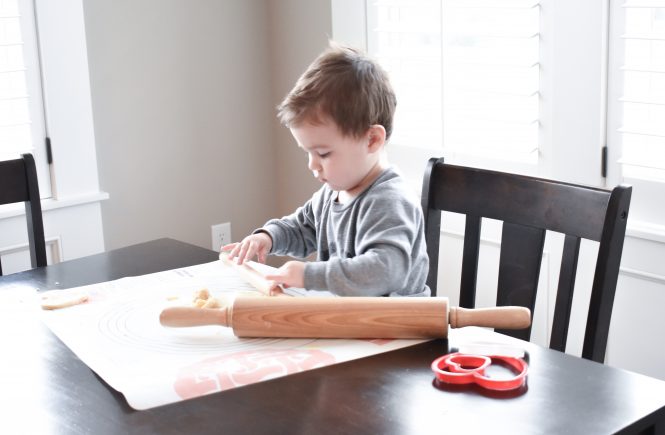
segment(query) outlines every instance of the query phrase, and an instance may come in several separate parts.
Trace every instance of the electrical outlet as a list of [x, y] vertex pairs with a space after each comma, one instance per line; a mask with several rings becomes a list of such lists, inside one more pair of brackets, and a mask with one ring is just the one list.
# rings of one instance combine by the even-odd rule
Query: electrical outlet
[[231, 225], [230, 221], [225, 223], [218, 224], [216, 225], [212, 225], [211, 229], [212, 235], [212, 247], [213, 251], [220, 252], [221, 247], [232, 242], [231, 237]]

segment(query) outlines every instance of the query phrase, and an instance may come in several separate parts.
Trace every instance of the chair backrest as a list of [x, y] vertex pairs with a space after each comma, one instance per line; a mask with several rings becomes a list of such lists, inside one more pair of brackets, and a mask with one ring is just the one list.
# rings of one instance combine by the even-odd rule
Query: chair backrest
[[[46, 251], [41, 206], [36, 168], [33, 156], [29, 154], [23, 154], [21, 159], [0, 161], [0, 205], [24, 202], [26, 215], [31, 263], [33, 268], [47, 265]], [[0, 277], [2, 274], [2, 269], [0, 263]]]
[[[514, 305], [524, 306], [534, 312], [543, 249], [547, 230], [565, 234], [550, 344], [550, 348], [565, 351], [581, 238], [600, 242], [592, 287], [582, 353], [583, 358], [604, 362], [607, 341], [624, 240], [632, 187], [624, 185], [608, 190], [525, 176], [445, 164], [443, 159], [432, 158], [428, 163], [423, 182], [422, 197], [428, 255], [431, 261], [427, 284], [436, 295], [439, 246], [442, 210], [466, 215], [460, 291], [460, 306], [470, 308], [475, 306], [477, 273], [482, 217], [503, 221], [497, 290], [497, 306]], [[529, 341], [532, 330], [528, 329], [515, 331], [497, 331]]]

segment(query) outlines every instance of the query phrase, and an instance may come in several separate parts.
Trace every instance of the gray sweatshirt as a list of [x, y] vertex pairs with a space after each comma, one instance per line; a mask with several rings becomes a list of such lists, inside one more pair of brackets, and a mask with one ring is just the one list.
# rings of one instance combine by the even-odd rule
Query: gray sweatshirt
[[326, 290], [342, 296], [429, 296], [431, 290], [425, 285], [429, 265], [424, 236], [424, 222], [421, 208], [399, 174], [392, 168], [387, 168], [364, 192], [347, 204], [341, 204], [336, 201], [337, 193], [325, 185], [313, 195], [311, 199], [289, 216], [268, 221], [260, 231], [268, 232], [273, 242], [271, 254], [304, 257], [317, 250], [317, 261], [305, 263], [304, 284], [307, 290]]

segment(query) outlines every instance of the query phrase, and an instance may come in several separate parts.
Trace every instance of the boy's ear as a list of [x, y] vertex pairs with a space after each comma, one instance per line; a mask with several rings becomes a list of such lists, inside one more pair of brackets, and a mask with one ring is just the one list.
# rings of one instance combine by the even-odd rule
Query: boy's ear
[[368, 133], [368, 143], [369, 151], [372, 152], [378, 151], [385, 143], [386, 137], [386, 130], [382, 125], [376, 124], [371, 126], [370, 127]]

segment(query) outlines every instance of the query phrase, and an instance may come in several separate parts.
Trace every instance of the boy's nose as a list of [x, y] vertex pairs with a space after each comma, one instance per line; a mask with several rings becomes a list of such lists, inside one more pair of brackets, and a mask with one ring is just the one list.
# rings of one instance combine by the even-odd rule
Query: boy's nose
[[315, 155], [309, 154], [308, 167], [311, 171], [316, 172], [320, 171], [320, 164]]

